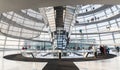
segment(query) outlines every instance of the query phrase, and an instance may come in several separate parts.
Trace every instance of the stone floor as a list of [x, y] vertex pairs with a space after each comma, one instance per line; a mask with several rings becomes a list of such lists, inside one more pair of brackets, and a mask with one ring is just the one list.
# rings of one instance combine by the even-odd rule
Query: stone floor
[[[72, 62], [75, 64], [69, 63], [67, 63], [72, 65], [72, 66], [76, 66], [76, 70], [120, 70], [120, 54], [116, 53], [112, 53], [115, 54], [117, 54], [117, 57], [109, 59], [102, 60], [90, 61], [86, 61], [82, 62], [80, 61]], [[48, 63], [46, 62], [30, 62], [16, 61], [8, 60], [3, 58], [3, 53], [4, 52], [0, 51], [0, 70], [49, 70], [48, 66], [47, 69], [45, 67], [50, 64], [51, 65], [48, 61]], [[12, 51], [8, 51], [10, 52], [5, 52], [5, 55], [13, 53], [15, 53], [15, 50], [14, 52]], [[69, 69], [69, 66], [66, 66], [64, 69], [62, 69], [63, 70], [68, 70], [66, 69], [65, 68], [68, 67]], [[62, 63], [62, 62], [57, 65], [60, 66], [61, 66], [61, 63], [63, 64], [65, 63]], [[61, 70], [61, 69], [59, 67], [59, 70]], [[72, 69], [74, 67], [70, 68]]]

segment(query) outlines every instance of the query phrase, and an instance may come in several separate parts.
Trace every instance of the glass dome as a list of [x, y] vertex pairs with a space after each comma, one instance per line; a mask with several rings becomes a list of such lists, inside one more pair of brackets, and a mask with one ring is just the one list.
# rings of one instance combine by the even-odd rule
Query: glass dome
[[[120, 22], [119, 14], [120, 16], [120, 5], [100, 5], [94, 4], [96, 5], [90, 4], [92, 5], [82, 5], [68, 6], [64, 6], [66, 9], [63, 14], [64, 14], [64, 30], [68, 31], [70, 34], [69, 33], [70, 38], [70, 42], [73, 43], [92, 44], [103, 44], [112, 46], [117, 45], [119, 45], [120, 37], [120, 32], [119, 34], [120, 29], [119, 28], [120, 24], [119, 20]], [[46, 7], [42, 8], [26, 9], [23, 10], [7, 12], [1, 13], [1, 15], [0, 20], [1, 18], [0, 25], [0, 47], [13, 48], [13, 46], [15, 46], [14, 48], [19, 48], [23, 46], [26, 41], [26, 40], [31, 41], [41, 42], [46, 42], [51, 43], [52, 38], [51, 36], [51, 32], [56, 30], [55, 21], [55, 15], [56, 15], [53, 7]], [[33, 43], [32, 45], [34, 45]]]

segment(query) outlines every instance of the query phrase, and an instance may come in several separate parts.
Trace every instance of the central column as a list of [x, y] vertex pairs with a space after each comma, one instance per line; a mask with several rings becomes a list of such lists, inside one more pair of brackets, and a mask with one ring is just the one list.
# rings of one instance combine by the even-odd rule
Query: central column
[[56, 17], [55, 15], [56, 28], [56, 32], [55, 30], [53, 34], [54, 34], [54, 41], [56, 45], [55, 49], [63, 50], [66, 49], [67, 43], [68, 38], [67, 40], [68, 37], [68, 31], [67, 33], [65, 29], [64, 31], [64, 26], [63, 17], [65, 16], [63, 16], [65, 9], [66, 11], [65, 7], [61, 6], [56, 6], [58, 7], [54, 7]]
[[63, 15], [63, 13], [65, 9], [65, 7], [61, 6], [56, 6], [58, 7], [54, 7], [55, 12], [56, 16], [55, 17], [56, 27], [59, 28], [64, 28]]

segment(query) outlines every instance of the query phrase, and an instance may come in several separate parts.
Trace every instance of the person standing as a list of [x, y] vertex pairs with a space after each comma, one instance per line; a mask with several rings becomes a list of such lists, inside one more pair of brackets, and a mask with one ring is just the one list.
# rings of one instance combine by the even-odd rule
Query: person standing
[[119, 54], [119, 49], [120, 49], [117, 45], [116, 50]]
[[106, 53], [109, 54], [110, 48], [108, 46], [106, 49]]
[[105, 52], [104, 50], [105, 50], [103, 46], [100, 45], [100, 52], [102, 56], [103, 54], [104, 56]]
[[96, 57], [97, 59], [97, 47], [93, 45], [92, 47], [95, 59]]

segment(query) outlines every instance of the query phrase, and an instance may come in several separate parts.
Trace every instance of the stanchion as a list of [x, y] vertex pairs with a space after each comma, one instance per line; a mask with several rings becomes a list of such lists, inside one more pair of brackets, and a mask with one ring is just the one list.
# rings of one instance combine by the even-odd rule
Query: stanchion
[[61, 52], [59, 52], [59, 60], [61, 60]]

